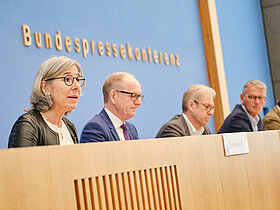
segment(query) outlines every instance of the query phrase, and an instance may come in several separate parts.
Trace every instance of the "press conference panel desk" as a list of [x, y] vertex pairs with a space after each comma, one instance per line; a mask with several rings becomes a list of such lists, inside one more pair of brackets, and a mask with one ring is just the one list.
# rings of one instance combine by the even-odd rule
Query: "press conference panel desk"
[[279, 131], [266, 131], [268, 132], [247, 133], [250, 152], [247, 154], [225, 157], [222, 136], [216, 135], [162, 139], [152, 139], [118, 142], [92, 143], [68, 146], [51, 146], [31, 148], [21, 148], [0, 150], [0, 209], [10, 210], [17, 209], [23, 210], [28, 209], [32, 210], [51, 209], [55, 210], [88, 209], [161, 209], [228, 210], [251, 210], [280, 209], [280, 148]]

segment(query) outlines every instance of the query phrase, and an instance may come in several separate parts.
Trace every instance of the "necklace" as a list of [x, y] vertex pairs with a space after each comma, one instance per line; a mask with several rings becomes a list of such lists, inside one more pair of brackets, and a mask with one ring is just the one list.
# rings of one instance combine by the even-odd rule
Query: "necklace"
[[44, 120], [50, 128], [54, 131], [59, 135], [59, 139], [62, 140], [63, 140], [63, 139], [65, 135], [65, 127], [63, 121], [61, 121], [61, 126], [60, 128], [54, 124], [53, 124], [47, 120], [46, 120], [44, 116], [42, 114], [42, 116]]

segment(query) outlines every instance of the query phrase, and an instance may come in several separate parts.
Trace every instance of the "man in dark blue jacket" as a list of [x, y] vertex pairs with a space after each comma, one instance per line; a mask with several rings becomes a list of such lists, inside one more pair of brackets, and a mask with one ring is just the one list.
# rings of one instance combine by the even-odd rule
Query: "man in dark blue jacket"
[[138, 139], [138, 134], [135, 126], [126, 121], [134, 116], [138, 107], [142, 104], [143, 96], [141, 92], [141, 87], [139, 83], [134, 76], [128, 73], [122, 72], [118, 72], [109, 76], [105, 81], [103, 87], [104, 107], [100, 113], [92, 118], [83, 128], [80, 140], [81, 143], [94, 142], [112, 141], [129, 140]]
[[258, 80], [250, 80], [244, 85], [242, 93], [240, 97], [242, 105], [236, 105], [232, 112], [228, 116], [225, 120], [218, 133], [246, 132], [258, 131], [262, 131], [263, 129], [262, 123], [261, 119], [259, 115], [266, 101], [266, 85]]

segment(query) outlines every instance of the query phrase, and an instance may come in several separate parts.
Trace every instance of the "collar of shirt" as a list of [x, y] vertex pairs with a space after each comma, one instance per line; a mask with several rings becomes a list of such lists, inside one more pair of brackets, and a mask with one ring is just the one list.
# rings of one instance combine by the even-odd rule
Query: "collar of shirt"
[[276, 106], [280, 112], [280, 108], [277, 104]]
[[185, 114], [184, 113], [182, 114], [186, 122], [189, 129], [190, 134], [191, 136], [198, 135], [202, 135], [204, 131], [204, 127], [202, 126], [200, 129], [196, 130]]
[[51, 129], [57, 133], [58, 133], [59, 138], [60, 142], [60, 145], [63, 145], [74, 144], [73, 140], [63, 120], [62, 121], [62, 126], [63, 127], [59, 128], [55, 125], [46, 120], [43, 116], [42, 116], [44, 120]]
[[258, 131], [258, 126], [257, 126], [260, 119], [258, 115], [257, 114], [256, 118], [252, 117], [247, 111], [246, 109], [243, 105], [242, 103], [241, 105], [243, 109], [246, 113], [250, 121], [253, 128], [253, 131]]
[[122, 121], [111, 112], [108, 109], [104, 108], [104, 109], [108, 115], [112, 123], [115, 128], [120, 139], [121, 140], [125, 140], [123, 132], [123, 130], [120, 126], [124, 123]]

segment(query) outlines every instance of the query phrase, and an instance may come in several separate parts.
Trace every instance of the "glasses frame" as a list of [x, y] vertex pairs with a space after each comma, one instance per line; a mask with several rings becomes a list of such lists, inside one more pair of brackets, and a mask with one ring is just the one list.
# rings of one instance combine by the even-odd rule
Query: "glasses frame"
[[[44, 81], [49, 81], [57, 79], [61, 79], [63, 78], [64, 80], [65, 85], [70, 86], [72, 86], [73, 85], [75, 78], [78, 83], [79, 83], [80, 87], [83, 87], [85, 83], [85, 78], [82, 76], [74, 77], [71, 75], [66, 75], [63, 77], [58, 77], [54, 78], [47, 79]], [[72, 81], [71, 84], [66, 82], [66, 78], [68, 77], [71, 77], [72, 80], [70, 81]], [[82, 80], [82, 85], [81, 83]]]
[[119, 92], [131, 95], [131, 97], [133, 101], [137, 101], [138, 99], [139, 97], [142, 102], [144, 98], [144, 95], [140, 94], [139, 96], [139, 94], [130, 92], [117, 90], [115, 89], [118, 93]]
[[213, 111], [214, 112], [215, 111], [215, 107], [210, 105], [211, 104], [202, 103], [195, 100], [194, 101], [195, 103], [200, 104], [204, 106], [207, 112]]
[[250, 101], [254, 101], [255, 103], [256, 99], [259, 99], [260, 102], [266, 102], [266, 96], [259, 96], [245, 95], [248, 99]]

